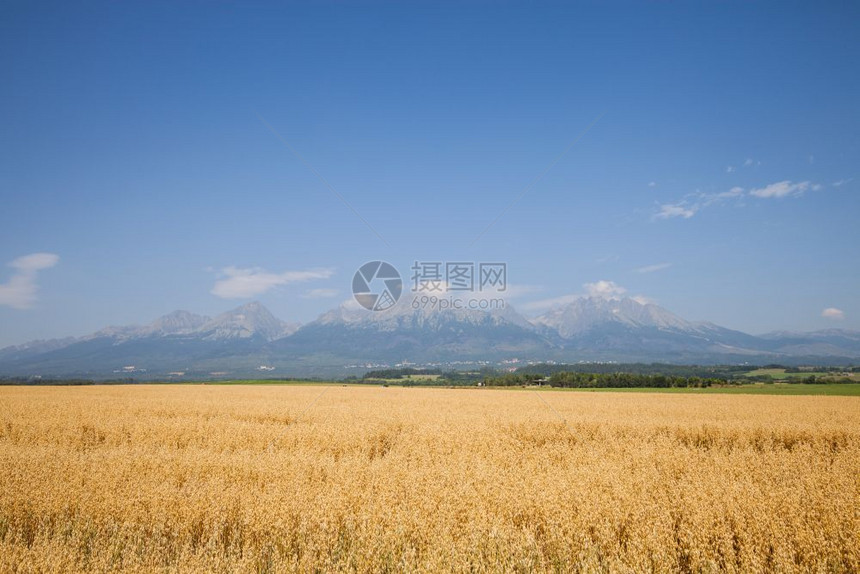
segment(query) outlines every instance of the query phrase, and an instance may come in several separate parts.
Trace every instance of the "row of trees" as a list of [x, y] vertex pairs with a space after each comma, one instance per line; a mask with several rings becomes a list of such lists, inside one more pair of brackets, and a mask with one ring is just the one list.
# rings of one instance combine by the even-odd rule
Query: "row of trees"
[[362, 378], [365, 379], [400, 379], [407, 378], [411, 376], [430, 375], [443, 375], [442, 371], [438, 369], [395, 368], [389, 369], [373, 370], [366, 373]]
[[860, 372], [860, 367], [856, 366], [804, 366], [800, 367], [787, 367], [783, 370], [787, 373], [822, 372], [831, 373], [843, 373]]
[[95, 381], [88, 379], [73, 378], [59, 379], [24, 377], [0, 377], [0, 385], [44, 385], [42, 386], [59, 385], [75, 386], [86, 385], [94, 385]]
[[717, 384], [726, 384], [724, 379], [693, 376], [692, 377], [640, 374], [619, 372], [615, 373], [598, 373], [556, 372], [547, 377], [538, 374], [528, 373], [512, 373], [499, 376], [485, 378], [483, 382], [484, 386], [515, 386], [547, 384], [553, 387], [580, 388], [657, 388], [690, 387], [702, 388]]
[[561, 364], [535, 364], [517, 368], [518, 373], [540, 374], [546, 376], [561, 372], [610, 374], [619, 373], [627, 373], [684, 377], [695, 377], [721, 379], [732, 379], [745, 373], [756, 367], [745, 365], [689, 365], [658, 363], [600, 363], [589, 362], [585, 363]]

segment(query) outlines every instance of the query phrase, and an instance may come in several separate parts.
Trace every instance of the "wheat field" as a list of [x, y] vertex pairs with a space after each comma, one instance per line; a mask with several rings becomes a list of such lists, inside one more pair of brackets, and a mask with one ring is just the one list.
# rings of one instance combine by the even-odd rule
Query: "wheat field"
[[33, 387], [0, 388], [0, 569], [4, 572], [189, 572], [565, 571], [572, 572], [860, 572], [860, 399], [853, 397], [804, 397], [431, 389], [327, 386], [211, 386]]

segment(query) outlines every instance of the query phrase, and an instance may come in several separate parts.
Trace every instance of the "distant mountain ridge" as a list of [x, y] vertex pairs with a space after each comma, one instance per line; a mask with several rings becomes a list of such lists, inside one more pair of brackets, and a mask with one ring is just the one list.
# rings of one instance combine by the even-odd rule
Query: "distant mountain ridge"
[[300, 328], [294, 335], [274, 342], [270, 346], [277, 354], [300, 357], [318, 363], [333, 355], [347, 362], [419, 362], [498, 361], [514, 356], [543, 354], [554, 345], [529, 322], [511, 308], [491, 311], [482, 311], [463, 309], [413, 309], [407, 304], [400, 303], [387, 311], [369, 312], [351, 304], [345, 304], [322, 315], [316, 320]]
[[789, 354], [826, 355], [836, 355], [848, 352], [853, 356], [860, 356], [860, 331], [856, 331], [841, 329], [827, 329], [818, 331], [798, 333], [786, 331], [764, 334], [761, 338], [772, 343], [772, 349], [778, 352]]
[[149, 372], [151, 366], [161, 373], [185, 371], [207, 358], [211, 359], [220, 356], [235, 356], [244, 369], [248, 362], [241, 357], [252, 358], [257, 349], [269, 342], [290, 335], [298, 329], [299, 325], [284, 322], [276, 318], [260, 302], [251, 302], [212, 318], [181, 310], [171, 312], [144, 326], [110, 326], [86, 336], [34, 342], [0, 349], [0, 374], [43, 374], [51, 376], [75, 375], [100, 377], [114, 375], [134, 366], [133, 373]]
[[631, 298], [581, 297], [566, 305], [556, 307], [533, 320], [533, 324], [546, 326], [564, 338], [571, 338], [587, 331], [598, 325], [609, 323], [616, 323], [633, 327], [647, 327], [666, 328], [695, 331], [693, 324], [654, 304], [642, 303]]
[[205, 340], [218, 340], [245, 339], [255, 337], [260, 337], [268, 341], [276, 340], [294, 333], [301, 326], [282, 321], [273, 316], [270, 311], [258, 302], [251, 302], [236, 309], [223, 313], [201, 325], [196, 332], [202, 333]]
[[659, 306], [630, 298], [582, 297], [529, 320], [510, 307], [489, 311], [462, 309], [415, 309], [402, 301], [387, 311], [369, 312], [351, 301], [327, 312], [304, 326], [283, 322], [258, 302], [251, 302], [212, 318], [180, 310], [163, 316], [144, 326], [111, 326], [84, 337], [37, 341], [0, 349], [0, 375], [114, 377], [121, 373], [143, 378], [279, 375], [310, 375], [335, 376], [349, 373], [348, 366], [411, 364], [458, 365], [498, 364], [504, 361], [630, 361], [692, 363], [782, 362], [789, 364], [805, 362], [848, 361], [860, 359], [860, 332], [834, 329], [805, 333], [774, 332], [758, 337], [705, 322], [690, 322]]
[[268, 309], [258, 302], [251, 302], [212, 318], [182, 310], [173, 311], [144, 326], [131, 326], [107, 327], [85, 338], [112, 337], [123, 339], [131, 339], [156, 336], [196, 335], [206, 340], [223, 340], [261, 337], [270, 341], [289, 335], [297, 330], [299, 325], [284, 322], [274, 317]]

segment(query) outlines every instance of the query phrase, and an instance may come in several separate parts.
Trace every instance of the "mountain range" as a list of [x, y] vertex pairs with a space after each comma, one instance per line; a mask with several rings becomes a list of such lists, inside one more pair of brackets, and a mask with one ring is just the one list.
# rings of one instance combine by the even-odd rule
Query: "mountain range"
[[709, 323], [688, 321], [659, 306], [630, 298], [582, 297], [529, 320], [510, 307], [489, 311], [462, 309], [416, 309], [402, 301], [387, 311], [369, 312], [351, 301], [331, 310], [305, 325], [286, 323], [273, 316], [261, 303], [252, 302], [212, 318], [185, 311], [175, 311], [143, 326], [108, 327], [86, 336], [40, 341], [0, 349], [0, 376], [172, 379], [266, 376], [343, 376], [385, 366], [420, 365], [454, 368], [547, 361], [563, 362], [596, 361], [698, 363], [778, 363], [787, 364], [846, 363], [860, 359], [860, 332], [835, 329], [803, 333], [781, 332], [755, 336]]

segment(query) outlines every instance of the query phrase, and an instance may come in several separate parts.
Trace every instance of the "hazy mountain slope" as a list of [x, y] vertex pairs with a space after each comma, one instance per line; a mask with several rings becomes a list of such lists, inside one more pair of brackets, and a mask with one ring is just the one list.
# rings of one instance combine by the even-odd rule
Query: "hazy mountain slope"
[[558, 336], [565, 349], [579, 351], [589, 356], [650, 357], [663, 360], [675, 357], [698, 357], [726, 355], [744, 356], [774, 353], [764, 342], [755, 337], [708, 323], [692, 323], [655, 304], [639, 302], [631, 298], [582, 297], [566, 305], [557, 307], [534, 319], [534, 325]]
[[338, 357], [347, 361], [422, 362], [432, 361], [453, 362], [460, 360], [491, 360], [525, 355], [544, 356], [554, 350], [552, 342], [542, 335], [523, 317], [510, 308], [491, 312], [467, 310], [415, 310], [403, 303], [387, 311], [372, 312], [347, 304], [324, 314], [315, 321], [304, 326], [291, 336], [273, 343], [267, 348], [276, 356], [284, 354], [309, 360], [313, 358]]
[[274, 317], [268, 309], [258, 302], [251, 302], [235, 309], [221, 314], [199, 326], [193, 333], [206, 340], [227, 340], [236, 339], [261, 338], [271, 341], [284, 337], [296, 331], [299, 326], [286, 323]]
[[690, 331], [695, 331], [695, 325], [654, 304], [643, 304], [630, 298], [581, 297], [566, 305], [555, 307], [532, 321], [537, 325], [541, 325], [558, 333], [562, 338], [571, 339], [595, 327], [610, 324], [618, 324], [630, 327], [651, 327]]
[[405, 301], [386, 311], [370, 312], [351, 302], [321, 315], [318, 319], [300, 328], [277, 319], [260, 303], [252, 302], [212, 318], [178, 310], [143, 326], [109, 327], [84, 337], [32, 342], [0, 350], [0, 375], [165, 378], [172, 372], [182, 372], [191, 377], [206, 377], [215, 372], [230, 376], [343, 375], [345, 365], [416, 363], [473, 364], [481, 362], [494, 363], [509, 359], [570, 362], [588, 360], [690, 363], [847, 362], [860, 358], [860, 332], [831, 330], [808, 333], [774, 333], [757, 337], [709, 323], [692, 323], [658, 306], [626, 298], [583, 297], [529, 321], [510, 307], [495, 311], [414, 309]]
[[43, 340], [35, 340], [23, 344], [6, 347], [0, 350], [0, 366], [5, 362], [21, 360], [66, 347], [80, 340], [76, 337], [66, 337], [66, 338]]
[[211, 318], [183, 311], [175, 311], [144, 326], [130, 326], [108, 327], [88, 336], [63, 340], [50, 344], [32, 345], [23, 352], [9, 349], [0, 350], [0, 374], [57, 376], [64, 375], [93, 376], [113, 376], [124, 373], [124, 368], [135, 367], [131, 374], [150, 373], [165, 373], [190, 370], [208, 373], [213, 370], [234, 369], [240, 367], [246, 371], [258, 367], [265, 358], [260, 353], [266, 343], [294, 332], [297, 327], [276, 319], [261, 303], [253, 302]]
[[843, 357], [848, 356], [860, 357], [860, 331], [837, 329], [823, 330], [803, 333], [793, 332], [777, 332], [765, 334], [760, 337], [776, 352], [794, 355], [810, 355]]

